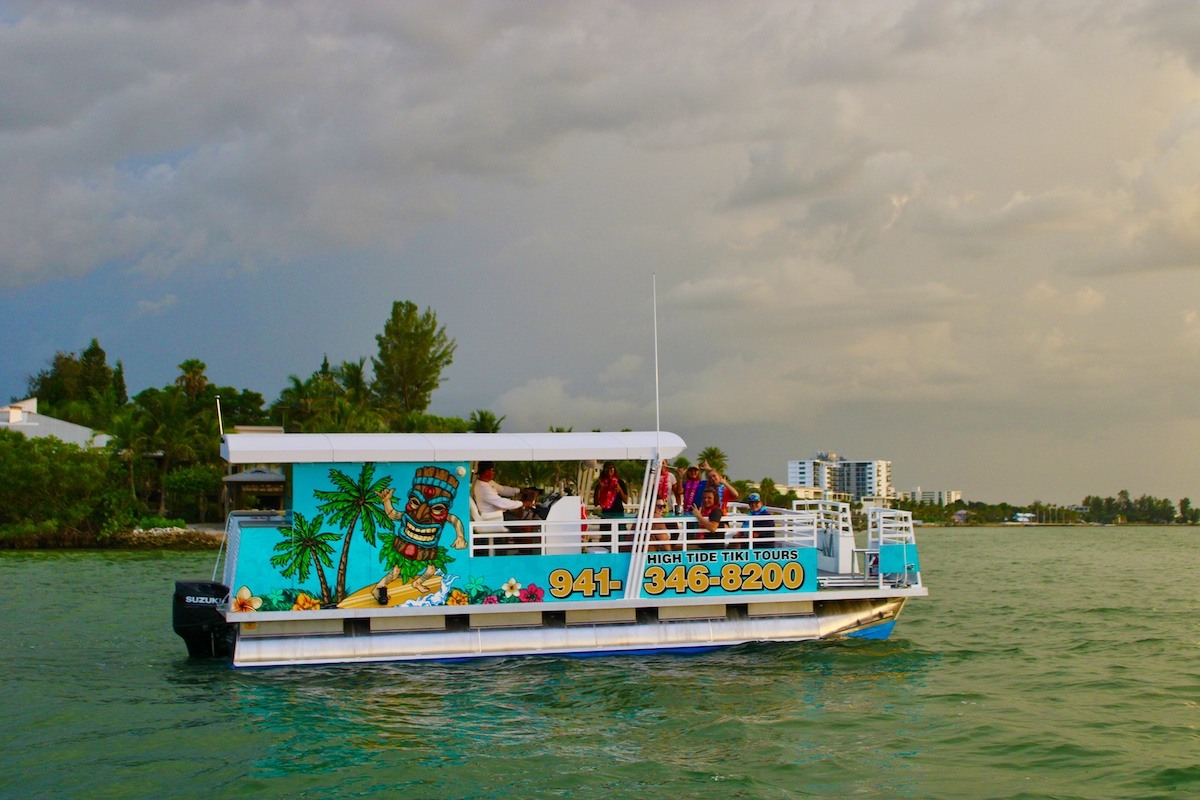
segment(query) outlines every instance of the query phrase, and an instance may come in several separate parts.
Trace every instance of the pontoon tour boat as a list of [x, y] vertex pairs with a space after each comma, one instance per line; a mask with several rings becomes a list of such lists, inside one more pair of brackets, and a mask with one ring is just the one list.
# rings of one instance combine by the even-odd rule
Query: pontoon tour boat
[[[754, 514], [742, 503], [730, 503], [716, 533], [698, 525], [692, 513], [664, 514], [655, 506], [663, 463], [683, 453], [685, 442], [674, 433], [640, 432], [449, 434], [326, 434], [228, 433], [222, 437], [221, 455], [233, 468], [276, 468], [286, 477], [285, 512], [231, 511], [212, 579], [176, 582], [173, 625], [193, 657], [229, 657], [237, 667], [514, 656], [698, 650], [757, 641], [794, 642], [839, 637], [887, 638], [908, 598], [925, 595], [910, 513], [883, 508], [867, 508], [865, 537], [856, 537], [847, 503], [806, 500]], [[520, 520], [480, 511], [472, 493], [477, 463], [518, 461], [525, 475], [540, 476], [547, 491]], [[642, 462], [626, 517], [594, 517], [580, 493], [589, 494], [597, 463]]]

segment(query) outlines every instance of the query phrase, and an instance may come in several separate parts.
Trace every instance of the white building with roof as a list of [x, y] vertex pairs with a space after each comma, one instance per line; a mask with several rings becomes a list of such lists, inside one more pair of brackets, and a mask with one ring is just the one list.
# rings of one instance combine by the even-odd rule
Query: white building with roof
[[0, 408], [0, 429], [7, 429], [21, 433], [29, 438], [54, 437], [62, 441], [86, 448], [104, 448], [112, 437], [85, 426], [43, 415], [37, 413], [37, 398], [28, 398]]

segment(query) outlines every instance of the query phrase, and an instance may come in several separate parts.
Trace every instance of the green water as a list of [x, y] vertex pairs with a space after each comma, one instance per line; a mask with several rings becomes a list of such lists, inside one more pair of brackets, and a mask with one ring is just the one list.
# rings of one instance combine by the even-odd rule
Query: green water
[[13, 797], [592, 798], [1139, 798], [1200, 796], [1200, 635], [1195, 616], [1199, 529], [1010, 529], [924, 529], [917, 532], [930, 598], [909, 603], [891, 641], [748, 646], [704, 655], [476, 661], [465, 663], [234, 671], [222, 665], [189, 662], [170, 628], [170, 600], [175, 578], [212, 576], [210, 553], [0, 553], [0, 666], [5, 677], [0, 730], [0, 796]]

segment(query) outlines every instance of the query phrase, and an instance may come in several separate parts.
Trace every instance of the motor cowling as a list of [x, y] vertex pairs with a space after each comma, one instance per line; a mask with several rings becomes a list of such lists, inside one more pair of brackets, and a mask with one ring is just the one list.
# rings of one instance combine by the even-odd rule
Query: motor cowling
[[230, 588], [213, 581], [176, 581], [173, 603], [173, 625], [175, 633], [184, 639], [190, 658], [228, 657], [232, 651], [233, 626], [225, 621], [222, 610], [230, 595]]

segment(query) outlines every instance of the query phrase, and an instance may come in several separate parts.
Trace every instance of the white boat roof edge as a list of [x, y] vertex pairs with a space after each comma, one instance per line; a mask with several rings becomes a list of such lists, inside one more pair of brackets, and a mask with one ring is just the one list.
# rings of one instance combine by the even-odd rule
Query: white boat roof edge
[[494, 461], [648, 460], [656, 457], [670, 459], [680, 454], [687, 446], [679, 435], [665, 431], [624, 431], [620, 432], [458, 433], [228, 433], [221, 441], [221, 457], [231, 464], [281, 464], [290, 463]]

